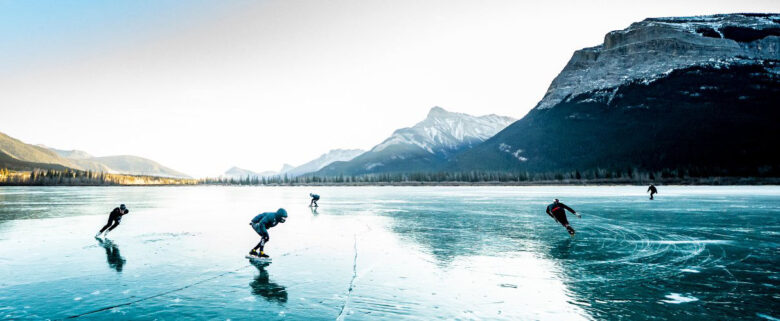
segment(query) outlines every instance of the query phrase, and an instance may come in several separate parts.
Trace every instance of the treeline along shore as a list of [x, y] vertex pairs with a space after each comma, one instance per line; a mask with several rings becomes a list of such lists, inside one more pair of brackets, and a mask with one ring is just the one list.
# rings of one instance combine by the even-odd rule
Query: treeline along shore
[[129, 175], [67, 169], [63, 170], [56, 170], [52, 169], [44, 170], [36, 169], [28, 171], [16, 171], [0, 168], [0, 185], [11, 186], [98, 186], [139, 185], [191, 185], [198, 184], [199, 180], [137, 175]]
[[780, 185], [780, 177], [771, 172], [735, 173], [720, 173], [694, 168], [686, 169], [664, 169], [656, 171], [643, 171], [636, 169], [613, 170], [599, 169], [579, 171], [534, 173], [526, 172], [473, 171], [465, 172], [399, 173], [370, 174], [349, 176], [344, 175], [323, 177], [314, 175], [292, 177], [284, 176], [229, 178], [224, 177], [197, 179], [189, 179], [117, 174], [99, 172], [72, 170], [46, 170], [14, 171], [0, 168], [0, 185], [11, 186], [71, 186], [200, 185], [299, 186], [481, 186], [565, 185], [642, 185], [647, 184], [706, 185]]

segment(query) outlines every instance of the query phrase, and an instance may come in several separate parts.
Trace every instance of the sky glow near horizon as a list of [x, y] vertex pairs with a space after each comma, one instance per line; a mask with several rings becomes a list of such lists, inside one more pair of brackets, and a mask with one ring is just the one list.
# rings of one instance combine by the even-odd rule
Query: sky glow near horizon
[[647, 17], [695, 15], [740, 12], [780, 12], [780, 1], [659, 1], [655, 2], [613, 1], [527, 3], [519, 1], [172, 1], [0, 1], [0, 131], [31, 144], [41, 144], [62, 149], [80, 149], [97, 156], [130, 154], [145, 157], [197, 177], [219, 175], [233, 165], [256, 171], [277, 170], [285, 163], [300, 165], [334, 148], [372, 148], [401, 127], [409, 127], [422, 120], [432, 106], [475, 115], [496, 114], [520, 118], [534, 107], [575, 50], [600, 44], [608, 31], [622, 29]]

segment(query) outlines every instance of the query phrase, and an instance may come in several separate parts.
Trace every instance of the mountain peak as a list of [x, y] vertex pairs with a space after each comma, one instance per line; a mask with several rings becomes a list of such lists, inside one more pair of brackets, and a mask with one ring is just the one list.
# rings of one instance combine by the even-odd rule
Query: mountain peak
[[433, 106], [429, 111], [427, 118], [443, 116], [447, 115], [452, 113], [448, 111], [443, 108], [438, 106]]
[[610, 101], [614, 96], [616, 87], [636, 82], [649, 83], [668, 76], [670, 72], [696, 66], [721, 68], [726, 65], [776, 60], [778, 55], [777, 49], [780, 44], [780, 14], [726, 14], [706, 16], [659, 18], [651, 18], [635, 23], [624, 29], [607, 33], [602, 44], [576, 51], [559, 75], [553, 80], [544, 97], [537, 105], [537, 109], [548, 109], [577, 96], [591, 92], [602, 92], [600, 99]]
[[325, 167], [317, 173], [324, 175], [373, 173], [397, 171], [424, 171], [435, 170], [446, 165], [452, 156], [483, 142], [491, 137], [514, 121], [512, 118], [494, 115], [474, 116], [463, 113], [450, 112], [437, 106], [430, 109], [427, 118], [411, 127], [402, 128], [397, 130], [388, 138], [367, 152], [361, 154], [350, 161], [335, 163]]
[[285, 173], [295, 168], [295, 166], [285, 163], [282, 167], [280, 171], [278, 172], [281, 174]]
[[66, 150], [58, 149], [41, 144], [37, 144], [37, 146], [50, 150], [56, 153], [60, 156], [69, 159], [74, 159], [76, 160], [93, 158], [95, 157], [84, 151], [78, 150]]

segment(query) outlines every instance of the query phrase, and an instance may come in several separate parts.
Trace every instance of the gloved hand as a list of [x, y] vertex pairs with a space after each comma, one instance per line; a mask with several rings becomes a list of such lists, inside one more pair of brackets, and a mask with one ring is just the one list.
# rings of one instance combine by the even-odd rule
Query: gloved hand
[[577, 213], [574, 213], [577, 215], [578, 219], [581, 219], [581, 215]]

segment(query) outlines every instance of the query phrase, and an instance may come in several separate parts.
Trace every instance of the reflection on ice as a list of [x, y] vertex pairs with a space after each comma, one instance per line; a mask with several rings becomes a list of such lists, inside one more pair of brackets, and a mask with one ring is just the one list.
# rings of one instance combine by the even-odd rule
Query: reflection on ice
[[250, 284], [251, 289], [253, 294], [261, 297], [270, 302], [274, 302], [282, 304], [286, 303], [288, 299], [288, 295], [285, 287], [270, 281], [269, 273], [266, 271], [266, 267], [271, 263], [263, 262], [257, 262], [251, 261], [251, 263], [258, 271], [258, 273]]
[[98, 237], [94, 237], [105, 250], [106, 254], [106, 259], [110, 267], [118, 272], [122, 272], [123, 267], [126, 262], [125, 258], [121, 256], [118, 246], [112, 241], [106, 238], [105, 240]]

